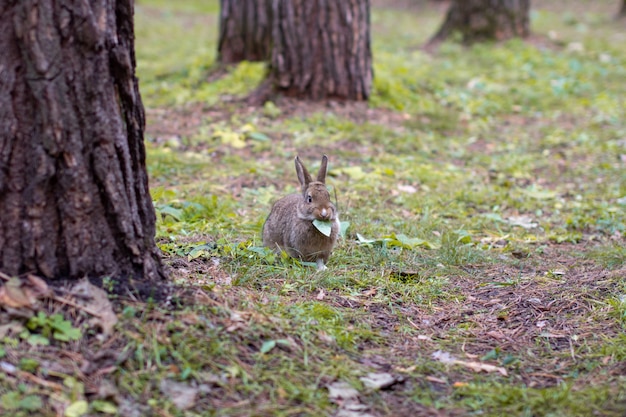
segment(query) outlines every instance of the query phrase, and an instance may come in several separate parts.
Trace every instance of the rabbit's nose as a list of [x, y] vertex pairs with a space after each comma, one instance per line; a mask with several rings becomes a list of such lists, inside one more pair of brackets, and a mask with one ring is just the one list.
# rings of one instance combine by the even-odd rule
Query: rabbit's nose
[[321, 211], [321, 215], [323, 219], [328, 218], [329, 214], [327, 209], [325, 208], [324, 207]]

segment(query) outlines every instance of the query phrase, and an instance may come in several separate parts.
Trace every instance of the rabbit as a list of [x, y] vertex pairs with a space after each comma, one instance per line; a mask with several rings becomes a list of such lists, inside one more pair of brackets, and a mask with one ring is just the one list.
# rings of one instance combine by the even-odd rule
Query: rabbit
[[[327, 171], [328, 157], [323, 155], [319, 171], [314, 181], [297, 155], [295, 159], [295, 166], [297, 175], [302, 188], [302, 193], [288, 195], [275, 202], [263, 226], [262, 234], [264, 246], [268, 247], [279, 253], [283, 250], [292, 257], [308, 262], [316, 262], [318, 271], [327, 269], [326, 264], [336, 243], [340, 228], [340, 223], [336, 208], [332, 203], [325, 182]], [[319, 231], [312, 223], [316, 220], [331, 222], [331, 234], [327, 236]]]

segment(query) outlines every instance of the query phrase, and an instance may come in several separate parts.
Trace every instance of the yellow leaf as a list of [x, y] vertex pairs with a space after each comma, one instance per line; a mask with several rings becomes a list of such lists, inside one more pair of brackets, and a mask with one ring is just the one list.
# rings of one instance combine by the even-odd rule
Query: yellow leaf
[[84, 400], [80, 400], [73, 403], [65, 409], [65, 414], [64, 412], [65, 417], [80, 417], [84, 415], [88, 412], [88, 402]]

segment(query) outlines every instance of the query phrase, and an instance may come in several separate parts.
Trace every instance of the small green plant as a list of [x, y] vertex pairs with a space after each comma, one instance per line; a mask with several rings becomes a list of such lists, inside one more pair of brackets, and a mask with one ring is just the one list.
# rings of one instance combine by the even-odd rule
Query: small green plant
[[26, 416], [28, 412], [39, 411], [43, 406], [42, 398], [37, 395], [26, 395], [18, 391], [11, 391], [4, 394], [0, 397], [0, 409], [13, 412], [9, 415], [18, 416]]
[[49, 316], [40, 311], [37, 315], [29, 319], [26, 326], [30, 331], [36, 331], [46, 339], [50, 340], [50, 338], [57, 340], [66, 342], [72, 340], [79, 340], [82, 336], [81, 330], [74, 327], [71, 322], [64, 319], [63, 315], [57, 313]]
[[116, 282], [112, 277], [104, 277], [102, 281], [102, 288], [108, 292], [110, 293], [114, 290]]

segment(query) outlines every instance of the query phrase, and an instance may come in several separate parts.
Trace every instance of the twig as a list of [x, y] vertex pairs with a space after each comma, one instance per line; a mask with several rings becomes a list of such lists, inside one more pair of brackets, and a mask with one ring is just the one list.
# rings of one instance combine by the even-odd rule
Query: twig
[[83, 306], [80, 305], [72, 301], [55, 295], [51, 295], [50, 298], [61, 303], [65, 304], [70, 306], [81, 310], [89, 314], [98, 318], [102, 318], [101, 314], [87, 307]]
[[529, 373], [530, 376], [538, 377], [542, 377], [556, 379], [563, 379], [563, 377], [556, 375], [547, 373], [537, 372], [535, 373]]
[[19, 379], [26, 379], [30, 381], [39, 385], [59, 391], [63, 391], [63, 386], [60, 384], [54, 382], [48, 381], [30, 373], [25, 371], [20, 370], [15, 368], [15, 370], [12, 365], [10, 366], [3, 366], [2, 368], [4, 372], [15, 377]]
[[419, 326], [412, 321], [408, 316], [407, 318], [408, 322], [415, 328], [418, 330], [421, 330]]
[[8, 281], [13, 278], [8, 275], [2, 272], [0, 272], [0, 278], [4, 279], [4, 280]]

